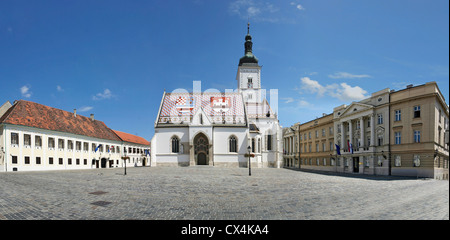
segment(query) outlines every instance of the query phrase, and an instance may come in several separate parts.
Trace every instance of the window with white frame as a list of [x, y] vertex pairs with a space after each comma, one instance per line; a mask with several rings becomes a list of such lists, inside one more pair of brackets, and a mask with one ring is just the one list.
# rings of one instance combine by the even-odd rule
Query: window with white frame
[[55, 139], [50, 137], [48, 139], [48, 148], [50, 149], [54, 149], [55, 147]]
[[395, 110], [395, 121], [401, 121], [401, 110]]
[[27, 134], [24, 134], [24, 146], [30, 147], [31, 145], [31, 135]]
[[394, 133], [395, 137], [395, 144], [401, 144], [401, 132], [396, 132]]
[[17, 133], [11, 133], [11, 144], [14, 145], [19, 145], [19, 134]]
[[416, 143], [420, 143], [421, 138], [421, 134], [420, 130], [414, 130], [414, 142]]
[[377, 117], [377, 123], [379, 124], [383, 124], [383, 114], [378, 114]]
[[42, 137], [37, 135], [35, 135], [35, 147], [42, 147]]

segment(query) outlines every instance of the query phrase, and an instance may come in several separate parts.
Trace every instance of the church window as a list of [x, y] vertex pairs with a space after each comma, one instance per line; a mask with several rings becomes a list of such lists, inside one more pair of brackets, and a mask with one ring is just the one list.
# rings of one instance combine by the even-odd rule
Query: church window
[[235, 136], [231, 136], [229, 139], [229, 151], [232, 152], [237, 152], [237, 141]]
[[248, 79], [248, 88], [253, 88], [253, 84], [252, 79], [250, 76]]
[[256, 139], [252, 138], [252, 142], [251, 149], [254, 154], [255, 151], [255, 140]]
[[272, 150], [272, 135], [267, 135], [267, 150]]
[[178, 153], [179, 151], [179, 139], [176, 137], [172, 137], [171, 141], [172, 147], [172, 153]]

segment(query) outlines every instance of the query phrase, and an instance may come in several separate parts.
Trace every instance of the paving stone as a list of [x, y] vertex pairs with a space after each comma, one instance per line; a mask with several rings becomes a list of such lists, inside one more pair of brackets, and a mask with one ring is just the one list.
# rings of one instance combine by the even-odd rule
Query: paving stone
[[293, 219], [449, 219], [449, 181], [411, 179], [407, 178], [321, 174], [283, 169], [252, 169], [252, 176], [248, 176], [248, 168], [156, 167], [154, 168], [135, 168], [127, 169], [127, 176], [122, 175], [122, 169], [105, 169], [4, 173], [0, 173], [0, 220], [21, 219], [151, 219], [164, 220], [179, 219], [192, 220], [197, 219], [210, 220], [259, 219], [266, 220]]

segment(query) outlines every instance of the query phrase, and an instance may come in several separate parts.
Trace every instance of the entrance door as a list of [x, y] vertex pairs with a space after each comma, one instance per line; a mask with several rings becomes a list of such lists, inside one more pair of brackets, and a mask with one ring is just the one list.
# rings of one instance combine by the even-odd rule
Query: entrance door
[[202, 152], [203, 153], [199, 153], [197, 159], [197, 164], [200, 165], [207, 165], [207, 163], [206, 154]]
[[197, 165], [209, 165], [209, 159], [208, 161], [209, 151], [209, 144], [208, 139], [203, 133], [199, 133], [194, 139], [194, 153], [197, 159]]
[[358, 173], [359, 171], [359, 157], [353, 157], [353, 171], [354, 173]]
[[106, 168], [107, 159], [106, 158], [102, 158], [101, 161], [101, 168]]

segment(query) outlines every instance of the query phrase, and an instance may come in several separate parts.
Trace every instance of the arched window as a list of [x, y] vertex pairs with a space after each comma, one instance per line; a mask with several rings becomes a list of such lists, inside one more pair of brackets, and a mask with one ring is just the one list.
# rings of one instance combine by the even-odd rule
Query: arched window
[[171, 138], [172, 152], [173, 153], [178, 153], [179, 151], [179, 141], [178, 137], [175, 136]]
[[255, 140], [255, 138], [252, 138], [251, 142], [252, 140], [251, 145], [251, 150], [254, 154], [256, 152], [256, 148], [255, 143], [256, 145]]
[[229, 139], [229, 152], [237, 152], [237, 141], [235, 136], [231, 136]]

